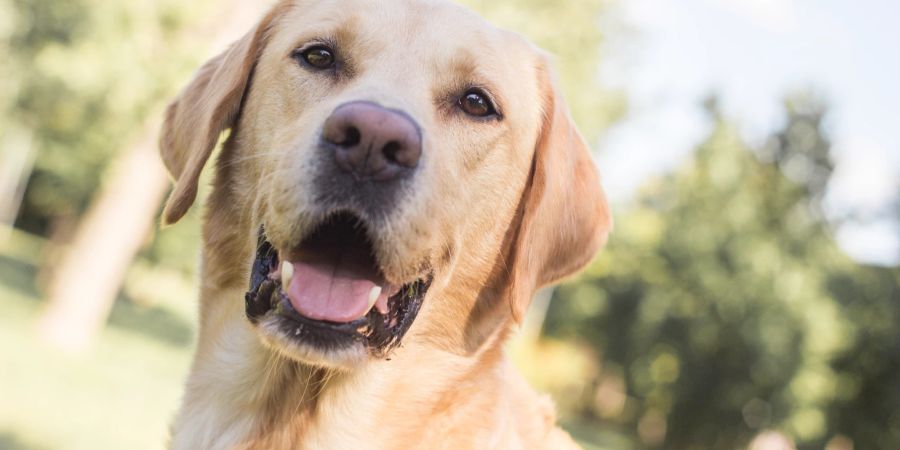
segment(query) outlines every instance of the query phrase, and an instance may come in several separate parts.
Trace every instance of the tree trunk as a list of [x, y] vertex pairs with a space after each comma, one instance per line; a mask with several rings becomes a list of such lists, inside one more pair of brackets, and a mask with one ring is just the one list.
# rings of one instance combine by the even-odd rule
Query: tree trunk
[[94, 335], [107, 318], [130, 263], [145, 241], [155, 221], [156, 213], [168, 186], [167, 176], [156, 151], [156, 138], [159, 124], [155, 122], [147, 126], [140, 141], [126, 152], [115, 167], [112, 178], [107, 182], [79, 225], [75, 237], [54, 270], [48, 293], [49, 304], [39, 323], [39, 333], [44, 340], [68, 352], [77, 353], [87, 349]]
[[[141, 140], [124, 154], [111, 179], [103, 187], [101, 192], [80, 223], [73, 242], [55, 268], [48, 295], [48, 306], [38, 325], [38, 332], [43, 340], [69, 353], [80, 353], [89, 348], [93, 338], [106, 321], [130, 264], [156, 222], [156, 213], [168, 186], [168, 177], [157, 153], [158, 122], [154, 120], [145, 126]], [[221, 4], [217, 9], [221, 13], [183, 35], [185, 40], [202, 39], [206, 36], [214, 36], [209, 42], [219, 52], [249, 29], [269, 2], [251, 2], [231, 0]]]
[[0, 144], [0, 192], [0, 226], [0, 246], [8, 237], [9, 231], [13, 225], [20, 207], [26, 183], [32, 171], [35, 157], [35, 152], [32, 147], [32, 137], [30, 133], [17, 130], [11, 131], [7, 130], [7, 134]]

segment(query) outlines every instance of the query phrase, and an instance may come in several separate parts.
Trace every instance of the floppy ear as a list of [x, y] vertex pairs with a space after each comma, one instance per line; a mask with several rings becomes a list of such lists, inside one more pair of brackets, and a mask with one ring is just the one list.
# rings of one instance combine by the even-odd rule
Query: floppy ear
[[229, 49], [205, 63], [197, 72], [192, 80], [168, 107], [160, 135], [160, 151], [164, 164], [175, 181], [175, 186], [166, 203], [162, 219], [164, 225], [175, 223], [185, 214], [196, 198], [200, 173], [213, 150], [221, 133], [233, 125], [239, 114], [243, 97], [272, 22], [279, 11], [277, 6], [269, 12], [253, 30], [231, 45]]
[[585, 266], [605, 243], [612, 226], [606, 198], [599, 181], [599, 176], [587, 145], [575, 126], [545, 64], [539, 70], [543, 104], [543, 121], [534, 152], [531, 173], [520, 203], [518, 214], [518, 230], [510, 248], [508, 267], [510, 278], [507, 290], [513, 317], [520, 322], [536, 290], [572, 274]]

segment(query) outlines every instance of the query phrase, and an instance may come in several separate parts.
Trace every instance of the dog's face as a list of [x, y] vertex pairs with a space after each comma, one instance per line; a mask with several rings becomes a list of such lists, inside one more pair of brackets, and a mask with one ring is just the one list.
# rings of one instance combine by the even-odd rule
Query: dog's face
[[[222, 154], [208, 221], [232, 229], [240, 242], [215, 242], [235, 250], [207, 253], [206, 268], [239, 265], [242, 271], [223, 270], [248, 287], [245, 315], [264, 342], [287, 355], [311, 364], [348, 368], [388, 354], [423, 312], [416, 339], [434, 339], [436, 333], [466, 343], [484, 328], [471, 325], [490, 310], [493, 323], [521, 314], [535, 288], [569, 274], [586, 263], [605, 239], [610, 221], [592, 162], [550, 80], [544, 57], [518, 36], [492, 27], [471, 13], [454, 5], [429, 0], [377, 1], [292, 1], [282, 1], [245, 37], [224, 54], [210, 61], [169, 109], [161, 143], [164, 160], [177, 181], [163, 221], [174, 222], [187, 210], [196, 194], [197, 178], [221, 130], [232, 128], [230, 140]], [[209, 261], [218, 255], [241, 255], [241, 261]]]

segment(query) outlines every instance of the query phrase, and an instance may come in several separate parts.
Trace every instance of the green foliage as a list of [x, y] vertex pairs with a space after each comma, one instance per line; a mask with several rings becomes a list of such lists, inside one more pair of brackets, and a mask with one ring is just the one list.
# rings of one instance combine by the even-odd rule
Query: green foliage
[[[0, 29], [0, 53], [4, 58], [0, 91], [0, 116], [4, 118], [1, 131], [20, 130], [31, 136], [36, 158], [34, 172], [29, 180], [24, 204], [18, 220], [18, 226], [43, 235], [54, 220], [83, 213], [113, 156], [135, 138], [148, 117], [159, 112], [162, 103], [172, 94], [177, 83], [194, 67], [201, 42], [190, 44], [179, 31], [202, 11], [203, 2], [185, 3], [172, 0], [159, 1], [147, 0], [120, 1], [78, 0], [63, 2], [51, 0], [15, 0], [0, 3], [3, 19]], [[6, 151], [20, 151], [24, 149], [2, 149]]]
[[603, 55], [601, 46], [605, 37], [599, 25], [611, 4], [611, 0], [576, 0], [558, 1], [536, 0], [503, 1], [489, 0], [462, 0], [461, 2], [477, 11], [497, 26], [519, 32], [549, 53], [572, 113], [582, 132], [591, 141], [623, 114], [624, 101], [620, 93], [604, 89], [598, 82], [598, 67]]
[[840, 301], [845, 319], [855, 325], [855, 338], [851, 345], [831, 363], [836, 372], [839, 397], [829, 409], [827, 415], [830, 429], [854, 438], [858, 448], [896, 448], [900, 443], [900, 387], [900, 310], [900, 270], [868, 267], [848, 273], [835, 274], [829, 280], [829, 289], [834, 297]]
[[[761, 430], [775, 428], [791, 436], [802, 446], [817, 448], [835, 433], [846, 433], [862, 448], [898, 448], [898, 418], [888, 407], [898, 401], [898, 367], [897, 272], [857, 266], [839, 251], [818, 207], [831, 170], [828, 139], [821, 133], [822, 106], [802, 98], [788, 104], [788, 123], [759, 153], [743, 144], [734, 129], [710, 107], [715, 127], [691, 161], [671, 175], [646, 185], [637, 204], [620, 214], [612, 241], [583, 278], [560, 289], [548, 315], [548, 333], [589, 342], [596, 350], [603, 368], [583, 397], [576, 414], [618, 424], [646, 448], [738, 449]], [[610, 405], [610, 398], [624, 394], [624, 401]], [[620, 392], [607, 390], [608, 386], [621, 386]]]

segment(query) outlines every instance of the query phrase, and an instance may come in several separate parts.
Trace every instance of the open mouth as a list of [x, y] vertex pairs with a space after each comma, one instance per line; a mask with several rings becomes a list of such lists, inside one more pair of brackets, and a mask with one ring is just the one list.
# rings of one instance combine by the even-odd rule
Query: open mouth
[[351, 213], [338, 213], [323, 222], [296, 247], [281, 254], [267, 239], [261, 226], [248, 292], [245, 297], [247, 317], [256, 324], [264, 319], [273, 321], [281, 335], [291, 340], [328, 350], [363, 344], [372, 355], [384, 356], [399, 343], [414, 321], [431, 281], [430, 275], [402, 285], [388, 284], [377, 263], [365, 224]]

